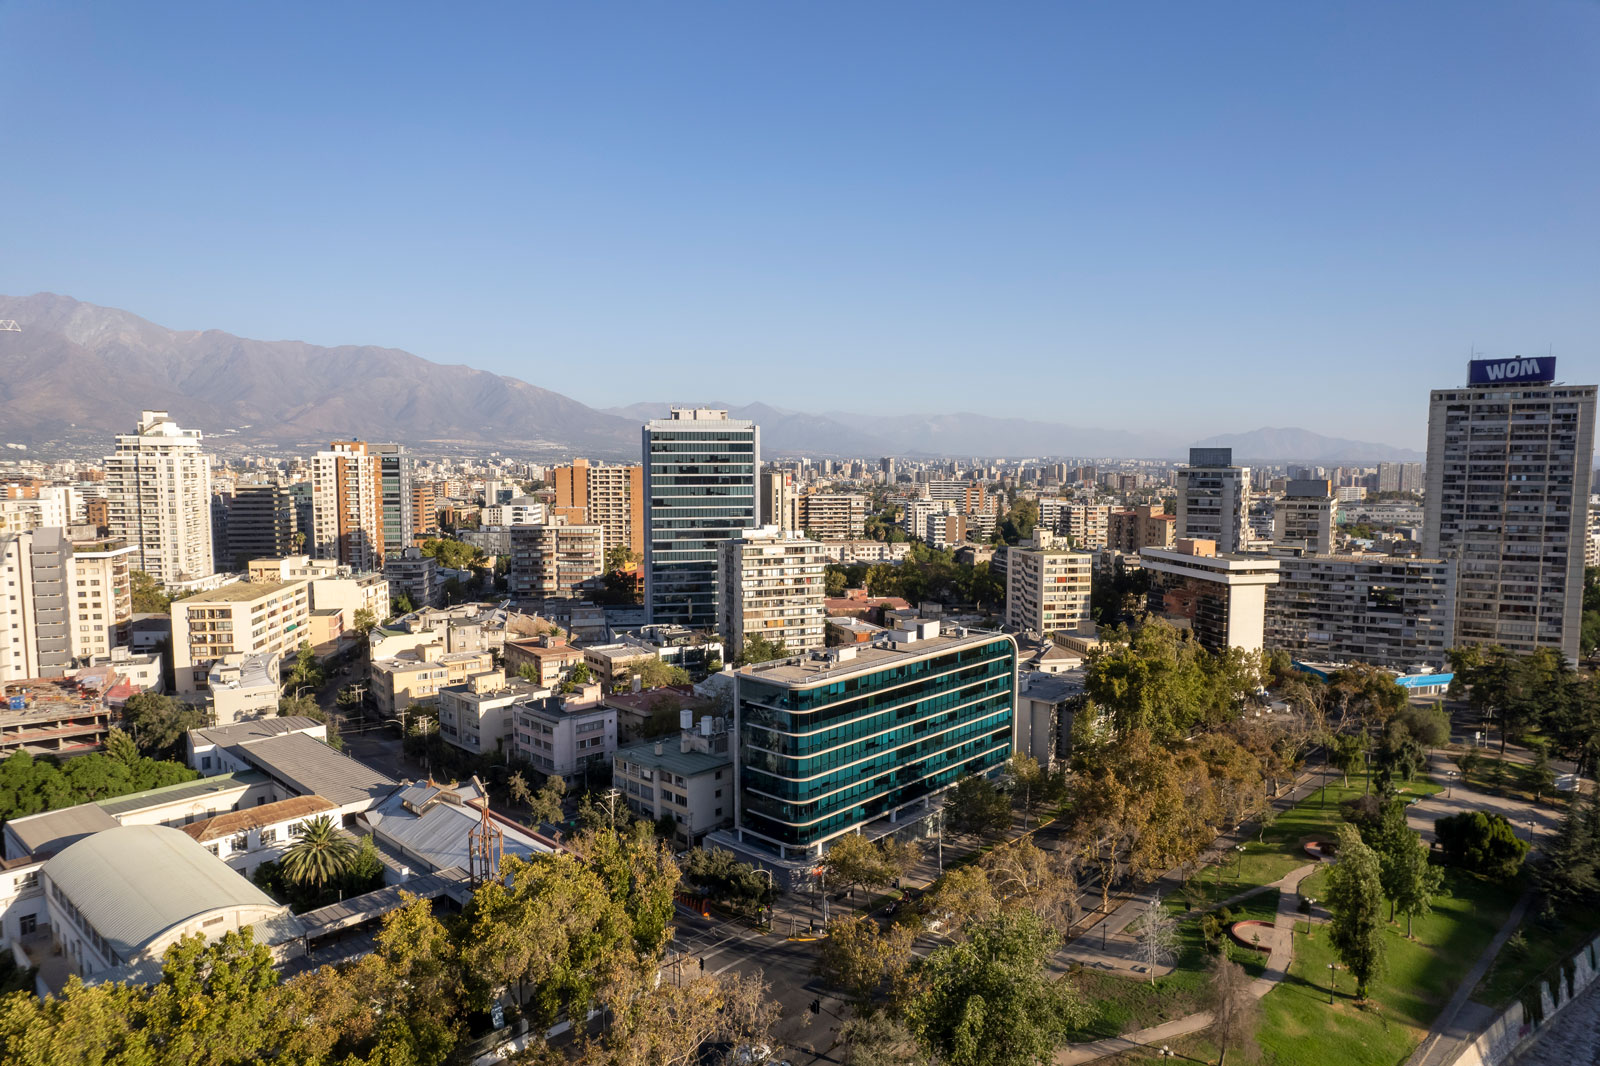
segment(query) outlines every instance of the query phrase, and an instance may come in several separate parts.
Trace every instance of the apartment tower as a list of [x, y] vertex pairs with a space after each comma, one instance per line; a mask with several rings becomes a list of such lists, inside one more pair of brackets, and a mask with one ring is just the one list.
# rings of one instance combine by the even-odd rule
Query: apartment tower
[[1593, 456], [1597, 386], [1555, 384], [1555, 358], [1471, 360], [1467, 387], [1431, 391], [1422, 554], [1457, 561], [1455, 644], [1497, 644], [1520, 654], [1545, 647], [1559, 649], [1570, 661], [1579, 658], [1587, 497]]
[[820, 543], [770, 525], [743, 531], [720, 545], [720, 586], [724, 616], [722, 630], [729, 659], [741, 656], [746, 639], [758, 636], [773, 644], [781, 644], [789, 654], [801, 654], [822, 647], [825, 641], [824, 575], [827, 558]]
[[1250, 539], [1248, 516], [1250, 492], [1250, 468], [1232, 466], [1232, 448], [1191, 448], [1188, 468], [1176, 472], [1177, 502], [1177, 539], [1200, 539], [1214, 541], [1217, 552], [1225, 554], [1244, 551]]
[[313, 534], [308, 549], [315, 558], [333, 559], [358, 571], [382, 570], [386, 544], [385, 535], [382, 457], [361, 441], [337, 441], [311, 458], [312, 484]]
[[165, 411], [143, 411], [135, 432], [116, 437], [114, 454], [105, 460], [109, 535], [137, 549], [135, 566], [164, 584], [201, 579], [214, 573], [209, 456], [201, 450], [202, 433], [179, 428]]

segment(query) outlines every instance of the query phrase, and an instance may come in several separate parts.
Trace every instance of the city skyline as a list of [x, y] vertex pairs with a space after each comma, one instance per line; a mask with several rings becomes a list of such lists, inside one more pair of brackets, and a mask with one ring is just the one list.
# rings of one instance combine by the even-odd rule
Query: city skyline
[[[1470, 355], [1557, 354], [1574, 380], [1593, 380], [1597, 217], [1584, 175], [1593, 171], [1595, 106], [1586, 79], [1600, 41], [1600, 14], [1580, 6], [1359, 8], [1323, 12], [1245, 6], [1231, 19], [1171, 6], [1096, 12], [1036, 6], [1006, 13], [900, 8], [614, 17], [562, 10], [502, 13], [484, 27], [323, 13], [315, 30], [249, 11], [97, 13], [26, 3], [1, 13], [0, 91], [18, 102], [6, 133], [17, 160], [0, 187], [32, 209], [10, 222], [0, 292], [61, 291], [176, 326], [330, 343], [384, 344], [515, 376], [597, 407], [673, 396], [679, 366], [694, 360], [723, 399], [808, 411], [866, 409], [887, 414], [975, 411], [1071, 422], [1072, 396], [1093, 393], [1102, 422], [1155, 420], [1191, 437], [1286, 422], [1353, 439], [1388, 441], [1390, 424], [1416, 425], [1416, 399]], [[1002, 359], [1062, 375], [1069, 392], [950, 388]], [[1285, 402], [1288, 370], [1316, 374], [1318, 389], [1293, 395], [1301, 419], [1261, 419], [1258, 410]], [[1195, 367], [1261, 370], [1213, 385]], [[596, 364], [625, 370], [630, 388], [619, 397]], [[1127, 389], [1129, 367], [1173, 389]], [[819, 372], [798, 379], [782, 370], [798, 360]], [[1210, 417], [1194, 418], [1196, 386]]]

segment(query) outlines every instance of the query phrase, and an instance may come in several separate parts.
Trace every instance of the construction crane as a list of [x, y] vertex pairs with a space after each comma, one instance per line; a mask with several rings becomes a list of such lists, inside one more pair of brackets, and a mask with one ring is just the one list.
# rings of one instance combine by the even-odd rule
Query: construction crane
[[0, 332], [21, 332], [21, 328], [15, 320], [0, 320]]

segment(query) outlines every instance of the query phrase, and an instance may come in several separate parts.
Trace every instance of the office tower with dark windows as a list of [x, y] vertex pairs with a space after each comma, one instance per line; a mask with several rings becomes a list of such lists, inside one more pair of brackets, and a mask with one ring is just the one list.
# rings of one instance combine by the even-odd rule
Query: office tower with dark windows
[[383, 545], [387, 551], [396, 551], [412, 545], [414, 510], [411, 470], [412, 460], [400, 443], [369, 444], [369, 452], [377, 456], [381, 483], [381, 509], [383, 532]]
[[967, 774], [989, 774], [1003, 765], [1012, 753], [1016, 698], [1017, 644], [1006, 634], [958, 629], [942, 631], [938, 621], [912, 620], [867, 645], [844, 647], [743, 668], [735, 673], [735, 840], [738, 850], [779, 871], [790, 885], [807, 882], [816, 859], [844, 834], [927, 836], [940, 805], [939, 795]]
[[719, 546], [740, 530], [758, 526], [757, 482], [760, 465], [760, 433], [754, 421], [729, 419], [725, 410], [674, 408], [669, 418], [653, 420], [643, 426], [643, 462], [645, 470], [645, 604], [649, 623], [670, 623], [708, 630], [718, 628], [722, 615], [718, 584]]
[[227, 511], [227, 541], [230, 567], [243, 571], [250, 560], [260, 558], [278, 558], [296, 554], [297, 519], [295, 498], [286, 487], [268, 484], [247, 484], [236, 487], [232, 504]]
[[1500, 645], [1519, 654], [1546, 647], [1558, 649], [1570, 660], [1578, 659], [1582, 604], [1587, 489], [1593, 457], [1597, 386], [1555, 384], [1555, 358], [1472, 360], [1467, 387], [1431, 391], [1422, 555], [1457, 561], [1455, 644]]

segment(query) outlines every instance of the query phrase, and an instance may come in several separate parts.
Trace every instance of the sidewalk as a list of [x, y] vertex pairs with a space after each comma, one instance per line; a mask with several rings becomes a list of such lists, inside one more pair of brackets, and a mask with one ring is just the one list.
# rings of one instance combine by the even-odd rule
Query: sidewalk
[[[1201, 1031], [1210, 1026], [1213, 1020], [1210, 1012], [1200, 1012], [1121, 1036], [1068, 1046], [1058, 1051], [1054, 1060], [1056, 1066], [1075, 1066], [1114, 1054], [1159, 1046], [1176, 1038]], [[1310, 863], [1297, 869], [1266, 888], [1277, 888], [1281, 892], [1275, 922], [1275, 935], [1265, 972], [1250, 985], [1250, 994], [1258, 1000], [1284, 979], [1292, 961], [1294, 941], [1293, 930], [1298, 914], [1298, 888], [1303, 879], [1317, 869], [1318, 864]]]

